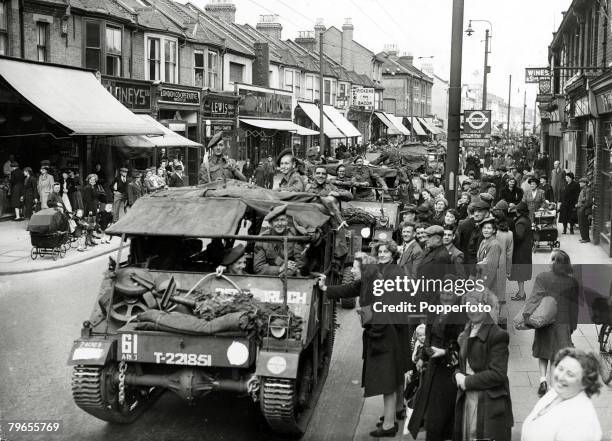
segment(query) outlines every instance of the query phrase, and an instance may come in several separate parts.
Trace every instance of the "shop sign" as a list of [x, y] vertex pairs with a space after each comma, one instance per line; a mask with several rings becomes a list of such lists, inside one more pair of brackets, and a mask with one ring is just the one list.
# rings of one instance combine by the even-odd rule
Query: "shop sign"
[[120, 102], [127, 108], [135, 110], [151, 110], [151, 89], [150, 85], [129, 82], [127, 81], [119, 81], [114, 79], [102, 78], [101, 81], [103, 86]]
[[374, 106], [375, 92], [374, 88], [358, 87], [352, 87], [351, 93], [352, 101], [352, 106], [362, 106], [368, 108], [373, 108]]
[[541, 77], [538, 82], [539, 86], [539, 94], [551, 94], [552, 90], [551, 82], [551, 77]]
[[612, 112], [612, 90], [611, 90], [596, 96], [596, 104], [598, 113], [605, 113]]
[[549, 67], [542, 67], [538, 68], [525, 68], [525, 83], [539, 83], [540, 77], [550, 77], [551, 73]]
[[466, 147], [488, 147], [491, 140], [487, 139], [464, 139], [463, 142], [463, 146]]
[[200, 105], [200, 91], [195, 91], [181, 90], [177, 89], [162, 87], [160, 90], [159, 102], [177, 104]]
[[235, 118], [237, 114], [237, 108], [234, 99], [230, 100], [224, 100], [220, 98], [206, 96], [203, 98], [202, 109], [202, 117], [208, 117]]
[[249, 116], [263, 118], [288, 119], [289, 121], [292, 117], [292, 98], [291, 94], [282, 94], [274, 91], [250, 90], [239, 86], [238, 94], [240, 98], [239, 103], [239, 116]]
[[461, 135], [461, 139], [489, 139], [491, 135], [489, 134], [480, 134], [468, 133], [464, 133]]
[[543, 94], [541, 93], [536, 96], [536, 102], [539, 103], [548, 103], [552, 102], [554, 98], [552, 94]]
[[463, 126], [464, 134], [491, 134], [491, 110], [465, 110], [464, 113], [464, 124]]

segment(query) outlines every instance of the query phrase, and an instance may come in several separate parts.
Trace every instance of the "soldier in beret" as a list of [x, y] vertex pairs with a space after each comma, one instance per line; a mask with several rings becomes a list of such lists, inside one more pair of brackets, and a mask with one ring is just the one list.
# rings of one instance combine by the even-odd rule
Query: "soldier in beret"
[[239, 170], [235, 160], [224, 155], [225, 143], [222, 132], [218, 132], [213, 136], [208, 145], [208, 149], [212, 149], [213, 154], [209, 159], [207, 165], [204, 161], [200, 167], [199, 176], [199, 183], [203, 184], [225, 179], [237, 179], [243, 181], [247, 180], [243, 174]]
[[[303, 265], [303, 260], [304, 248], [301, 243], [291, 242], [288, 243], [287, 267], [285, 269], [284, 260], [284, 246], [282, 242], [256, 242], [254, 250], [254, 259], [253, 266], [256, 274], [261, 274], [279, 276], [287, 271], [287, 275], [292, 276], [297, 274]], [[260, 236], [298, 236], [297, 232], [289, 225], [289, 220], [286, 213], [287, 205], [280, 205], [272, 209], [264, 219], [268, 222], [270, 227], [261, 233]]]
[[347, 190], [339, 189], [334, 185], [328, 182], [327, 181], [327, 169], [323, 166], [315, 166], [313, 181], [306, 186], [306, 192], [313, 193], [322, 196], [332, 196], [341, 201], [349, 201], [353, 199], [353, 196], [351, 192]]
[[375, 187], [377, 183], [385, 192], [389, 190], [384, 180], [370, 169], [364, 166], [364, 161], [362, 157], [357, 157], [354, 162], [355, 164], [355, 168], [353, 172], [352, 180], [353, 184], [356, 188], [355, 193], [355, 199], [360, 200], [375, 200], [375, 196], [371, 188], [367, 187]]

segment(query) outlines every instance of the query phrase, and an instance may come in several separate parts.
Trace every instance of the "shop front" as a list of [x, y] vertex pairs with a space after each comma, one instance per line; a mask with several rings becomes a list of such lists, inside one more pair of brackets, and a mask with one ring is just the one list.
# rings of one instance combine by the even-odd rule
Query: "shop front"
[[[348, 136], [335, 125], [325, 113], [325, 107], [324, 105], [323, 126], [323, 131], [325, 135], [325, 147], [327, 150], [327, 155], [334, 156], [336, 147], [341, 143], [347, 144]], [[295, 110], [295, 120], [301, 122], [313, 130], [320, 130], [320, 107], [316, 104], [305, 102], [299, 102]], [[323, 146], [320, 147], [323, 154]], [[318, 144], [319, 140], [314, 141]]]
[[244, 156], [244, 152], [239, 151], [239, 147], [237, 141], [237, 125], [238, 107], [239, 97], [232, 95], [204, 92], [201, 109], [202, 127], [202, 144], [206, 147], [211, 138], [217, 133], [221, 132], [226, 143], [231, 148], [227, 151], [232, 158], [239, 158]]
[[[152, 105], [153, 109], [152, 116], [164, 126], [186, 138], [200, 144], [202, 139], [201, 120], [201, 98], [202, 90], [198, 88], [172, 84], [159, 84], [152, 87]], [[193, 149], [186, 146], [155, 149], [153, 161], [156, 166], [162, 159], [166, 159], [170, 162], [177, 160], [183, 163], [188, 180], [190, 186], [197, 183], [199, 166], [201, 158], [200, 149]]]
[[239, 125], [237, 138], [238, 154], [235, 159], [242, 160], [249, 157], [254, 165], [269, 156], [276, 157], [282, 150], [290, 148], [296, 150], [300, 145], [301, 136], [318, 136], [318, 132], [298, 125], [292, 122], [292, 92], [242, 84], [236, 84], [236, 93], [239, 99], [238, 106]]
[[351, 106], [348, 111], [346, 115], [347, 120], [360, 132], [361, 136], [361, 143], [365, 144], [369, 142], [371, 137], [371, 130], [373, 115], [373, 111], [365, 109], [361, 106]]
[[[22, 170], [30, 166], [37, 175], [43, 161], [49, 164], [51, 173], [57, 179], [62, 169], [70, 169], [84, 176], [91, 171], [91, 157], [93, 145], [97, 139], [120, 135], [162, 135], [161, 131], [140, 119], [116, 100], [102, 85], [92, 71], [0, 57], [0, 93], [2, 100], [0, 107], [0, 136], [2, 140], [2, 155], [0, 161], [4, 164], [12, 154]], [[7, 207], [0, 200], [1, 212]]]
[[596, 139], [593, 182], [594, 205], [593, 216], [593, 238], [595, 243], [600, 245], [604, 249], [608, 256], [612, 257], [611, 225], [612, 221], [612, 96], [612, 74], [606, 74], [592, 84], [592, 88], [595, 98], [597, 115], [599, 115]]

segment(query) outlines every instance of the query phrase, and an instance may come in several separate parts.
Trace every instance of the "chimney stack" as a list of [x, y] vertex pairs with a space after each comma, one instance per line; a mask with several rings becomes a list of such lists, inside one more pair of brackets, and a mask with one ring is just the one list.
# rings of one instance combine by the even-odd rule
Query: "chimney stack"
[[294, 41], [305, 49], [311, 52], [316, 52], [319, 48], [315, 48], [317, 41], [315, 37], [314, 31], [299, 31], [298, 36]]
[[353, 70], [354, 65], [353, 60], [353, 32], [354, 28], [352, 24], [352, 18], [345, 18], [345, 21], [342, 27], [341, 54], [341, 64], [348, 70]]
[[210, 0], [209, 4], [206, 4], [204, 8], [207, 13], [223, 21], [230, 23], [235, 23], [236, 8], [232, 0]]
[[402, 63], [407, 64], [412, 66], [413, 64], [414, 58], [412, 54], [408, 53], [404, 53], [399, 59]]
[[278, 15], [274, 14], [270, 14], [268, 15], [260, 15], [259, 21], [256, 25], [256, 30], [276, 40], [281, 40], [282, 26], [278, 21]]
[[320, 38], [319, 34], [324, 32], [326, 31], [326, 27], [323, 23], [323, 18], [317, 18], [316, 23], [314, 27], [315, 37], [316, 42], [315, 47], [315, 52], [319, 51], [320, 42]]
[[394, 60], [394, 61], [398, 59], [398, 49], [396, 44], [385, 44], [384, 46], [384, 50], [387, 54], [389, 59]]

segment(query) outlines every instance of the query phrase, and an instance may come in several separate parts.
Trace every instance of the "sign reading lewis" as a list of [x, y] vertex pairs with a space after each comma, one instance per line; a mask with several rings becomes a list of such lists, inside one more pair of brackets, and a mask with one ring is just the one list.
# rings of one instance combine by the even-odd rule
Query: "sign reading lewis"
[[465, 110], [464, 113], [464, 134], [481, 134], [483, 135], [491, 133], [491, 110]]

